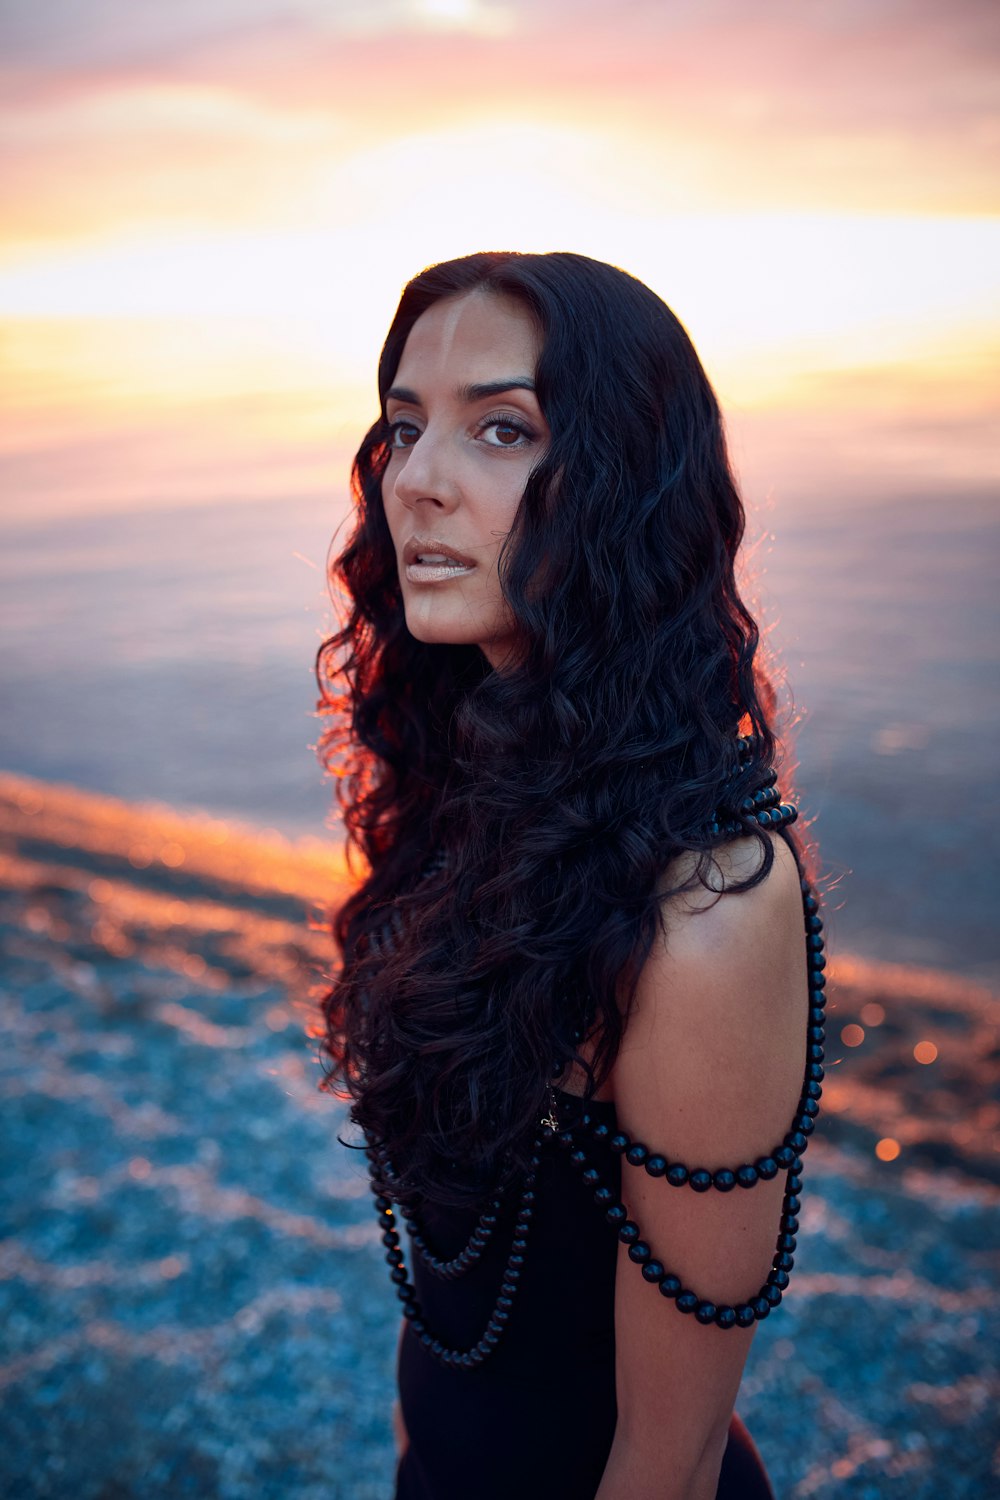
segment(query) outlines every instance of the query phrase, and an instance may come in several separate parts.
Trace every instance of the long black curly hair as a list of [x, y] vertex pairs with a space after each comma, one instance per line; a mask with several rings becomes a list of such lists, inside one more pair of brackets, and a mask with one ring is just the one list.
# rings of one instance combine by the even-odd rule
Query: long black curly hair
[[[523, 1166], [551, 1082], [589, 1037], [588, 1093], [600, 1087], [615, 1060], [639, 976], [662, 918], [666, 874], [682, 851], [696, 851], [694, 879], [706, 880], [712, 849], [731, 833], [741, 800], [765, 783], [776, 754], [772, 692], [758, 661], [758, 628], [738, 593], [734, 567], [744, 528], [744, 510], [730, 469], [718, 403], [684, 327], [654, 292], [622, 270], [578, 254], [478, 253], [430, 267], [407, 284], [383, 348], [378, 377], [382, 414], [365, 436], [352, 466], [355, 526], [331, 573], [348, 602], [342, 628], [321, 646], [317, 666], [326, 725], [319, 752], [338, 780], [348, 840], [364, 857], [366, 876], [332, 918], [342, 962], [323, 1003], [327, 1084], [353, 1099], [352, 1117], [391, 1162], [396, 1198], [467, 1205], [498, 1175]], [[552, 439], [532, 471], [500, 559], [500, 578], [520, 642], [516, 664], [494, 672], [476, 646], [421, 643], [409, 634], [380, 488], [388, 456], [385, 401], [413, 323], [436, 301], [474, 290], [514, 299], [533, 313], [543, 340], [534, 383]], [[772, 842], [751, 817], [742, 818], [764, 847], [755, 885], [772, 868]], [[737, 756], [739, 734], [753, 737], [753, 755]]]

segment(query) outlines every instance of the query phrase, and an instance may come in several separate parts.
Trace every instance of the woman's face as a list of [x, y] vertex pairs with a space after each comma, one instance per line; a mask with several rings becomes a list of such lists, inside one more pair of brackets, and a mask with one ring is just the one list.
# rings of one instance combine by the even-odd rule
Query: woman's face
[[390, 457], [382, 482], [383, 505], [394, 544], [408, 630], [423, 643], [477, 644], [495, 668], [510, 659], [515, 646], [513, 622], [501, 590], [497, 568], [499, 552], [513, 522], [529, 473], [548, 443], [549, 433], [534, 392], [534, 376], [542, 338], [528, 311], [518, 301], [475, 290], [436, 302], [418, 319], [409, 333], [385, 407], [390, 429]]

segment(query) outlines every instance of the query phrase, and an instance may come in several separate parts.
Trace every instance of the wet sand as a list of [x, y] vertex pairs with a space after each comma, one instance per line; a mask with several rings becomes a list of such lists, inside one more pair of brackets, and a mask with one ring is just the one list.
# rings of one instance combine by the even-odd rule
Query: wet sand
[[[0, 1491], [16, 1496], [367, 1499], [391, 1492], [389, 1415], [396, 1316], [358, 1159], [336, 1143], [344, 1109], [318, 1087], [311, 993], [330, 951], [320, 912], [348, 876], [334, 846], [303, 845], [13, 777], [0, 777], [0, 927], [4, 946], [0, 1088], [4, 1099]], [[768, 1463], [780, 1499], [981, 1497], [996, 1483], [996, 1245], [1000, 1180], [997, 999], [981, 986], [940, 972], [865, 962], [833, 952], [828, 1080], [820, 1129], [807, 1155], [801, 1238], [788, 1300], [757, 1334], [739, 1405]]]

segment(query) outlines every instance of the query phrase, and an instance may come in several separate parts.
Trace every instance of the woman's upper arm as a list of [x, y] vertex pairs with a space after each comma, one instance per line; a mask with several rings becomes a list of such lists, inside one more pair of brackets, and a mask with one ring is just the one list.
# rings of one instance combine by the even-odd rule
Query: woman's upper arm
[[[659, 936], [643, 971], [612, 1081], [619, 1125], [630, 1138], [676, 1162], [713, 1171], [752, 1162], [778, 1147], [796, 1115], [805, 1072], [808, 1004], [806, 951], [798, 870], [785, 840], [774, 838], [774, 865], [765, 882], [744, 892], [672, 898], [665, 914], [666, 936]], [[720, 1459], [753, 1328], [719, 1329], [682, 1313], [648, 1281], [620, 1246], [615, 1299], [619, 1423], [608, 1471], [618, 1468], [638, 1500], [646, 1482], [660, 1495], [664, 1476], [701, 1475]], [[771, 1269], [781, 1212], [784, 1176], [727, 1192], [676, 1188], [623, 1161], [622, 1199], [656, 1260], [701, 1298], [719, 1305], [746, 1302], [756, 1296]], [[729, 883], [757, 866], [760, 842], [748, 838], [719, 857]]]

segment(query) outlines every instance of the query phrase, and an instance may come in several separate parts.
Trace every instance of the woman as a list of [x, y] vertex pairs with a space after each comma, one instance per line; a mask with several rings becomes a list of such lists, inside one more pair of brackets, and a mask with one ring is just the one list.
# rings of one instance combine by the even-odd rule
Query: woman
[[340, 718], [323, 743], [331, 767], [347, 736], [355, 751], [343, 798], [347, 829], [368, 870], [334, 920], [344, 963], [325, 1004], [331, 1081], [348, 1092], [366, 1143], [387, 1259], [401, 1304], [398, 1500], [509, 1497], [573, 1500], [703, 1500], [771, 1494], [759, 1456], [732, 1410], [754, 1327], [780, 1300], [793, 1261], [802, 1159], [820, 1095], [823, 991], [821, 923], [788, 828], [796, 813], [776, 792], [771, 696], [755, 661], [758, 632], [737, 591], [733, 569], [745, 518], [727, 462], [718, 405], [685, 331], [661, 301], [627, 273], [577, 255], [478, 254], [430, 268], [406, 286], [378, 367], [381, 413], [355, 458], [356, 527], [334, 568], [351, 601], [344, 628], [320, 652], [325, 707]]

